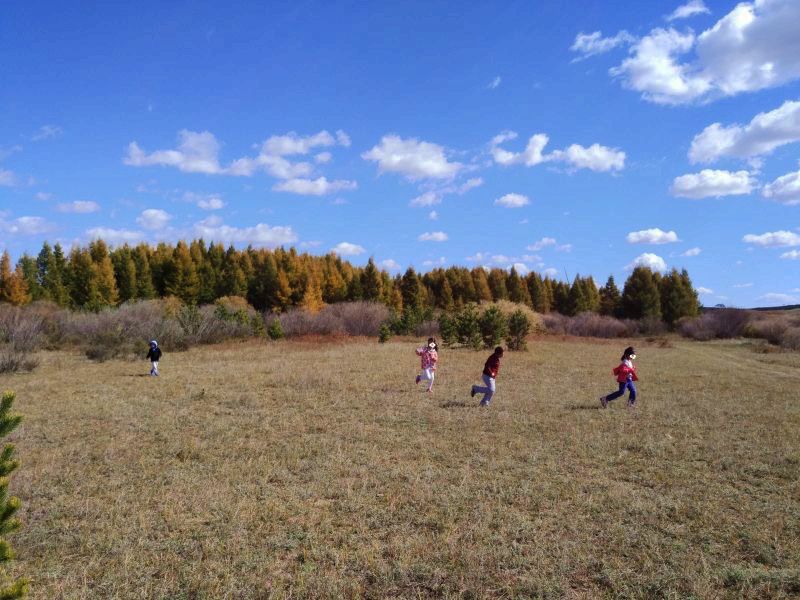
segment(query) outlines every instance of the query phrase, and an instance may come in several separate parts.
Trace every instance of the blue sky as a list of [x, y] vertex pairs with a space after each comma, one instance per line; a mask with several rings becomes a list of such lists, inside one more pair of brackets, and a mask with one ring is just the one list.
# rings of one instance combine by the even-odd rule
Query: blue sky
[[760, 0], [753, 2], [503, 2], [161, 2], [78, 4], [30, 0], [4, 3], [0, 20], [0, 246], [15, 255], [38, 252], [44, 239], [70, 246], [99, 236], [113, 243], [203, 238], [243, 246], [291, 245], [319, 255], [333, 250], [359, 265], [371, 257], [390, 271], [452, 265], [518, 266], [559, 277], [591, 274], [602, 283], [610, 273], [622, 282], [634, 264], [688, 269], [704, 303], [749, 306], [800, 303], [800, 1]]

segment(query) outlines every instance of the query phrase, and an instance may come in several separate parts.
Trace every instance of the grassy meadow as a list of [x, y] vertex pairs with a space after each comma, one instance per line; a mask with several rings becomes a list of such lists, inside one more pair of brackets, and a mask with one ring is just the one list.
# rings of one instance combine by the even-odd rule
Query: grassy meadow
[[0, 375], [0, 389], [14, 389], [25, 422], [13, 435], [21, 465], [10, 486], [23, 500], [23, 528], [10, 538], [18, 556], [13, 572], [31, 578], [33, 598], [790, 598], [800, 593], [800, 353], [757, 354], [741, 343], [672, 341], [670, 347], [638, 342], [640, 403], [633, 412], [620, 400], [601, 411], [597, 397], [617, 388], [611, 373], [626, 342], [532, 339], [529, 353], [506, 353], [492, 407], [482, 410], [468, 394], [490, 352], [443, 349], [433, 396], [412, 383], [419, 366], [414, 339], [380, 344], [371, 340], [230, 343], [175, 353], [166, 347], [159, 378], [148, 378], [149, 363], [120, 360], [94, 364], [77, 352], [44, 352], [34, 374]]

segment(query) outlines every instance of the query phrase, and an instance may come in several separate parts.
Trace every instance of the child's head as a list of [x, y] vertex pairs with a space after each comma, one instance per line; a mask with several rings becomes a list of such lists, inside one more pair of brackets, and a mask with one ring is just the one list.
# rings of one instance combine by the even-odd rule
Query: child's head
[[430, 349], [434, 350], [438, 349], [438, 346], [434, 337], [430, 337], [429, 339], [428, 337], [428, 344], [427, 344]]
[[499, 346], [495, 348], [494, 353], [496, 355], [499, 357], [502, 357], [504, 353], [503, 347]]
[[158, 344], [156, 340], [151, 340], [150, 342], [150, 346], [154, 348], [158, 346]]
[[632, 360], [636, 358], [636, 354], [634, 348], [631, 346], [625, 349], [621, 358], [621, 360]]

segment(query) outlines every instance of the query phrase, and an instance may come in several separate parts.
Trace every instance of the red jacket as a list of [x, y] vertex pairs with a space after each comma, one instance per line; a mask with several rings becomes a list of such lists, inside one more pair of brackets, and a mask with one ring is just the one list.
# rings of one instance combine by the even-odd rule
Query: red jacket
[[484, 374], [492, 378], [496, 378], [500, 368], [500, 357], [493, 353], [487, 360], [484, 367], [483, 374]]
[[631, 366], [628, 366], [624, 360], [620, 365], [613, 369], [612, 373], [617, 376], [617, 382], [624, 383], [628, 380], [629, 376], [633, 381], [637, 381], [638, 379], [636, 372], [636, 366], [631, 363]]

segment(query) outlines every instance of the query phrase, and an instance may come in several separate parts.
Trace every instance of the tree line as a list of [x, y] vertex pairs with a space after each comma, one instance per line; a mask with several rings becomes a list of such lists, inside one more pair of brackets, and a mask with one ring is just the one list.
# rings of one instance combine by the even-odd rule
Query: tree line
[[0, 260], [0, 300], [19, 306], [42, 299], [73, 309], [96, 311], [128, 301], [175, 296], [188, 305], [209, 304], [224, 296], [243, 296], [257, 310], [279, 312], [298, 306], [315, 312], [326, 304], [362, 300], [382, 302], [398, 313], [431, 309], [456, 310], [472, 302], [507, 300], [527, 305], [539, 313], [558, 312], [567, 316], [589, 311], [621, 318], [657, 318], [672, 324], [684, 316], [696, 316], [699, 311], [698, 297], [687, 272], [674, 270], [664, 275], [641, 266], [634, 269], [620, 291], [612, 275], [599, 288], [591, 276], [577, 276], [569, 283], [532, 272], [522, 275], [516, 269], [451, 267], [420, 274], [411, 268], [395, 276], [377, 268], [372, 258], [364, 267], [355, 266], [332, 253], [320, 257], [298, 252], [293, 248], [272, 250], [249, 247], [241, 250], [197, 239], [191, 242], [127, 245], [111, 249], [100, 239], [83, 246], [74, 246], [67, 255], [59, 244], [44, 243], [37, 256], [23, 255], [13, 268], [7, 251]]

